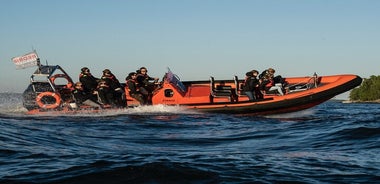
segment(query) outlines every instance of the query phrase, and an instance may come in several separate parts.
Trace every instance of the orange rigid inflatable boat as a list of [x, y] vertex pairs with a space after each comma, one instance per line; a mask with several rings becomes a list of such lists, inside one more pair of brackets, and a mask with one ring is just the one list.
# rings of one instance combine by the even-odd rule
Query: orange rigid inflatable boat
[[[320, 76], [290, 77], [284, 78], [286, 85], [284, 87], [286, 92], [282, 97], [279, 94], [264, 92], [264, 98], [253, 101], [249, 101], [247, 96], [242, 93], [240, 89], [244, 80], [239, 80], [237, 76], [233, 76], [228, 80], [215, 80], [211, 76], [209, 80], [197, 81], [181, 81], [177, 75], [168, 70], [163, 79], [157, 86], [152, 95], [151, 101], [151, 105], [159, 105], [178, 106], [203, 112], [242, 114], [263, 115], [293, 112], [303, 110], [312, 107], [330, 99], [339, 94], [343, 93], [360, 85], [362, 80], [359, 76], [350, 74], [335, 75], [329, 76]], [[75, 102], [71, 93], [73, 89], [73, 81], [69, 75], [58, 65], [54, 66], [48, 65], [40, 65], [31, 77], [29, 85], [23, 94], [23, 105], [28, 110], [27, 114], [43, 114], [50, 113], [57, 114], [96, 113], [106, 111], [120, 110], [120, 108], [114, 108], [96, 109], [85, 106], [78, 106]], [[127, 87], [124, 83], [126, 93], [124, 97], [125, 104], [125, 108], [138, 106], [139, 102], [129, 96]]]
[[[253, 101], [249, 101], [248, 97], [239, 89], [244, 80], [238, 80], [237, 75], [230, 80], [216, 80], [212, 77], [206, 81], [181, 81], [178, 76], [174, 74], [169, 70], [161, 86], [153, 92], [152, 101], [153, 105], [161, 104], [170, 105], [179, 105], [191, 109], [207, 112], [229, 113], [238, 114], [255, 114], [260, 115], [285, 113], [299, 111], [312, 107], [330, 99], [337, 95], [345, 92], [361, 84], [362, 80], [359, 76], [350, 74], [327, 76], [320, 76], [314, 75], [310, 77], [293, 77], [285, 78], [287, 85], [285, 86], [286, 92], [283, 96], [273, 93], [269, 94], [265, 93], [263, 99]], [[135, 100], [127, 95], [128, 104], [139, 104]]]

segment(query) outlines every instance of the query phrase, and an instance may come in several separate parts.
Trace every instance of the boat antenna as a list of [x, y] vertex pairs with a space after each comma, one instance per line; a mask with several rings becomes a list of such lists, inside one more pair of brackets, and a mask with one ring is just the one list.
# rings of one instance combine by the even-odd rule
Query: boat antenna
[[38, 72], [41, 72], [41, 65], [40, 58], [38, 56], [37, 52], [34, 48], [32, 44], [32, 48], [33, 52], [37, 55], [36, 63], [38, 68]]

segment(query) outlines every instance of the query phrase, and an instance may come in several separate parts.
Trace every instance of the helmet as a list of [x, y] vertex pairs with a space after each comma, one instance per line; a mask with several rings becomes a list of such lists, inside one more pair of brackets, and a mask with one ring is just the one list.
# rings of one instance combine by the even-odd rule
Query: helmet
[[82, 67], [84, 68], [81, 68], [81, 72], [85, 73], [84, 72], [90, 69], [86, 67]]
[[136, 72], [131, 72], [127, 75], [130, 77], [133, 77], [131, 76], [136, 75]]

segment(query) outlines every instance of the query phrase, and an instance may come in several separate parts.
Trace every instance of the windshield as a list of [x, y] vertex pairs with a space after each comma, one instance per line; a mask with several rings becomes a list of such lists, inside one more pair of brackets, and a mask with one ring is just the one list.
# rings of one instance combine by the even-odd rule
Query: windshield
[[168, 72], [166, 74], [166, 81], [174, 85], [175, 86], [181, 91], [185, 93], [186, 91], [186, 86], [181, 82], [179, 77], [176, 74], [172, 73], [170, 69], [168, 67]]

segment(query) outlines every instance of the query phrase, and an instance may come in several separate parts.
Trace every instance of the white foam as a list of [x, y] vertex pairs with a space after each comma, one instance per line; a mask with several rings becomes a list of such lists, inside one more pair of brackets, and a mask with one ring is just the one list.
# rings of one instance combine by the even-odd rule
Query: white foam
[[139, 106], [126, 110], [129, 111], [131, 113], [181, 113], [179, 114], [188, 113], [196, 113], [180, 106], [176, 106], [158, 105], [154, 105], [152, 106]]
[[314, 114], [315, 114], [315, 110], [313, 109], [308, 109], [304, 110], [295, 112], [280, 114], [267, 115], [264, 117], [270, 118], [287, 119], [297, 118], [308, 117]]
[[[116, 109], [100, 111], [95, 113], [92, 111], [80, 111], [72, 113], [61, 114], [58, 112], [47, 113], [43, 113], [39, 115], [26, 115], [29, 116], [87, 116], [113, 116], [126, 114], [129, 115], [139, 114], [137, 115], [162, 114], [196, 114], [200, 112], [192, 110], [187, 109], [183, 107], [178, 106], [158, 105], [154, 105], [152, 106], [139, 106], [132, 108], [120, 109]], [[27, 114], [27, 109], [23, 107], [22, 100], [22, 95], [13, 93], [0, 93], [0, 113], [12, 116], [21, 116]]]
[[[155, 105], [154, 105], [152, 106], [139, 106], [131, 108], [121, 109], [113, 109], [101, 111], [94, 113], [90, 111], [88, 112], [84, 111], [73, 114], [67, 114], [67, 116], [108, 116], [129, 115], [146, 115], [167, 114], [193, 114], [198, 112], [191, 111], [185, 108], [178, 106]], [[65, 115], [62, 116], [66, 116], [66, 113]]]
[[22, 105], [18, 107], [13, 107], [7, 110], [0, 107], [0, 112], [4, 114], [11, 115], [24, 116], [63, 116], [86, 117], [98, 117], [108, 116], [131, 115], [146, 115], [169, 114], [199, 114], [199, 112], [194, 111], [178, 106], [155, 105], [151, 106], [140, 106], [132, 108], [120, 109], [111, 109], [103, 110], [95, 112], [90, 110], [88, 111], [73, 111], [68, 113], [52, 112], [45, 112], [40, 114], [30, 115], [26, 115], [27, 111]]
[[0, 113], [5, 114], [23, 114], [27, 112], [27, 111], [28, 110], [23, 107], [21, 94], [11, 93], [0, 93]]

